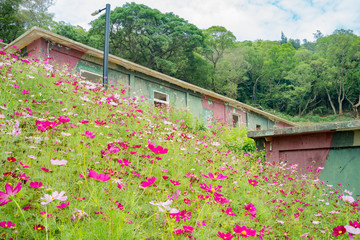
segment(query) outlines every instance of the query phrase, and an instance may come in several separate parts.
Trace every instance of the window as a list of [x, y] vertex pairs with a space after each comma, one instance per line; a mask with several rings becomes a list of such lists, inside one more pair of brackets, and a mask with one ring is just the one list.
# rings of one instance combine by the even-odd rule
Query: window
[[256, 130], [261, 130], [261, 125], [256, 124], [258, 125], [256, 125]]
[[91, 82], [98, 83], [102, 83], [102, 80], [103, 76], [98, 74], [94, 73], [84, 70], [80, 70], [80, 74], [82, 78], [83, 77], [87, 79], [86, 80]]
[[233, 117], [233, 127], [239, 127], [240, 123], [240, 119], [238, 115], [232, 115]]
[[169, 105], [169, 95], [161, 92], [155, 91], [154, 92], [154, 105], [157, 107], [165, 107]]

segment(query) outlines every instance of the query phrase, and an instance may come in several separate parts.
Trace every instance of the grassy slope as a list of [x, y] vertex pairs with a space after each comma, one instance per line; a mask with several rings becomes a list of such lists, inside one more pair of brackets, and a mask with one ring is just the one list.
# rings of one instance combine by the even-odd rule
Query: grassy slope
[[[21, 61], [4, 55], [0, 61], [0, 100], [1, 110], [0, 191], [4, 191], [5, 183], [15, 185], [20, 181], [23, 187], [12, 202], [0, 207], [0, 221], [11, 221], [16, 224], [14, 228], [1, 228], [5, 239], [46, 239], [185, 239], [188, 235], [200, 239], [219, 239], [218, 232], [235, 234], [233, 229], [237, 224], [256, 230], [256, 238], [271, 239], [299, 239], [300, 235], [307, 233], [315, 239], [328, 239], [333, 237], [333, 228], [339, 225], [347, 225], [350, 220], [359, 220], [357, 208], [338, 198], [340, 191], [305, 176], [297, 177], [295, 166], [278, 166], [265, 163], [251, 154], [239, 154], [228, 151], [227, 144], [237, 133], [225, 126], [214, 126], [208, 130], [196, 127], [188, 113], [178, 109], [166, 111], [151, 108], [143, 97], [131, 99], [117, 90], [104, 92], [100, 86], [87, 83], [63, 70], [54, 68], [46, 63], [34, 61]], [[189, 219], [177, 221], [149, 202], [166, 202], [172, 196], [174, 202], [169, 206], [180, 211], [186, 210]], [[70, 206], [63, 209], [57, 208], [63, 201], [55, 200], [45, 205], [40, 204], [45, 194], [51, 194], [55, 191], [64, 191]], [[59, 116], [66, 116], [71, 120], [44, 131], [38, 131], [37, 121], [58, 121]], [[200, 188], [202, 183], [214, 186], [222, 186], [218, 192], [224, 195], [222, 204], [214, 200], [214, 193]], [[112, 177], [110, 181], [98, 181], [89, 177], [89, 169]], [[167, 154], [156, 154], [148, 148], [149, 141], [168, 149]], [[210, 172], [223, 174], [228, 178], [221, 180], [204, 178]], [[256, 218], [252, 217], [244, 207], [245, 203], [252, 203], [256, 209]], [[144, 188], [139, 186], [151, 176], [157, 177], [154, 185]], [[175, 229], [183, 229], [183, 225], [194, 227], [191, 233], [174, 234]], [[68, 160], [65, 166], [51, 165], [51, 159]], [[35, 181], [44, 183], [41, 188], [30, 188], [30, 183]], [[33, 225], [42, 225], [46, 229], [39, 231], [33, 230]], [[94, 134], [94, 139], [82, 135], [88, 130]], [[80, 219], [76, 209], [89, 214]], [[121, 165], [118, 160], [130, 160], [129, 166]], [[25, 181], [18, 178], [22, 173], [32, 179]], [[237, 215], [231, 216], [225, 212], [229, 207]], [[123, 184], [120, 190], [115, 179], [120, 179]], [[106, 125], [99, 125], [94, 121], [105, 121]], [[16, 162], [7, 161], [10, 156], [16, 158]], [[249, 179], [255, 180], [258, 184], [250, 185]], [[170, 180], [178, 181], [181, 185], [174, 185]], [[25, 169], [19, 162], [32, 167]], [[240, 136], [237, 141], [243, 141], [245, 137]], [[40, 168], [47, 168], [51, 172], [45, 172]], [[114, 153], [103, 154], [112, 149]], [[21, 94], [27, 89], [30, 94]], [[81, 123], [85, 118], [90, 123]], [[46, 211], [45, 216], [39, 213]], [[73, 215], [76, 219], [71, 221]]]

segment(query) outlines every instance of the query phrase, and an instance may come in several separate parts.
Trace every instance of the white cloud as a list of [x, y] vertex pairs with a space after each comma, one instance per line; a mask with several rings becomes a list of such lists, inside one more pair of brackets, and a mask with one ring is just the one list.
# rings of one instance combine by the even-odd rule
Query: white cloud
[[[355, 34], [359, 35], [360, 31], [359, 23], [360, 19], [360, 4], [355, 0], [342, 0], [340, 1], [328, 0], [221, 0], [223, 1], [213, 0], [135, 0], [139, 4], [144, 4], [152, 8], [156, 8], [162, 12], [171, 12], [187, 20], [202, 29], [205, 29], [214, 25], [223, 26], [232, 31], [239, 41], [260, 39], [267, 40], [279, 40], [281, 35], [282, 30], [288, 38], [313, 40], [313, 33], [319, 30], [325, 35], [331, 34], [336, 28], [353, 29]], [[55, 5], [48, 10], [55, 13], [55, 20], [60, 21], [60, 20], [89, 29], [88, 23], [96, 18], [89, 15], [94, 11], [105, 7], [106, 3], [110, 3], [112, 9], [123, 4], [123, 2], [112, 0], [89, 0], [85, 1], [75, 0], [58, 0]]]

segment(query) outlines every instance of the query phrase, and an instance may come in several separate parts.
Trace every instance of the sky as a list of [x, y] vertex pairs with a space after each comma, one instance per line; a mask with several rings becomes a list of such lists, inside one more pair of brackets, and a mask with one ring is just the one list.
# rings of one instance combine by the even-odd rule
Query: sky
[[[330, 35], [337, 29], [348, 29], [353, 30], [356, 35], [360, 35], [360, 4], [359, 0], [132, 0], [138, 4], [143, 4], [149, 7], [157, 9], [164, 13], [168, 12], [172, 12], [182, 18], [202, 29], [206, 29], [212, 26], [222, 26], [233, 33], [239, 42], [247, 40], [253, 41], [261, 39], [264, 40], [280, 40], [282, 31], [287, 38], [314, 41], [313, 35], [318, 29], [325, 35]], [[86, 29], [90, 28], [89, 22], [97, 18], [98, 16], [94, 17], [90, 14], [96, 10], [104, 8], [107, 3], [111, 4], [111, 8], [120, 7], [127, 2], [116, 0], [56, 0], [56, 4], [49, 8], [49, 12], [54, 13], [56, 21], [63, 21], [75, 25], [79, 25]]]

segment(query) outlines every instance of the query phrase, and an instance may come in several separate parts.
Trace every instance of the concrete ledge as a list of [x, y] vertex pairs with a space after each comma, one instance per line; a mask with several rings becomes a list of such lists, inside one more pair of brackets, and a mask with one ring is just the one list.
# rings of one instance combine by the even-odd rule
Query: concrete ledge
[[357, 121], [340, 122], [323, 124], [307, 126], [290, 127], [284, 128], [280, 128], [264, 130], [253, 131], [249, 131], [247, 135], [251, 138], [260, 138], [273, 136], [288, 135], [293, 135], [306, 133], [319, 132], [327, 132], [340, 131], [355, 130], [359, 130], [360, 128], [360, 120], [355, 120]]

